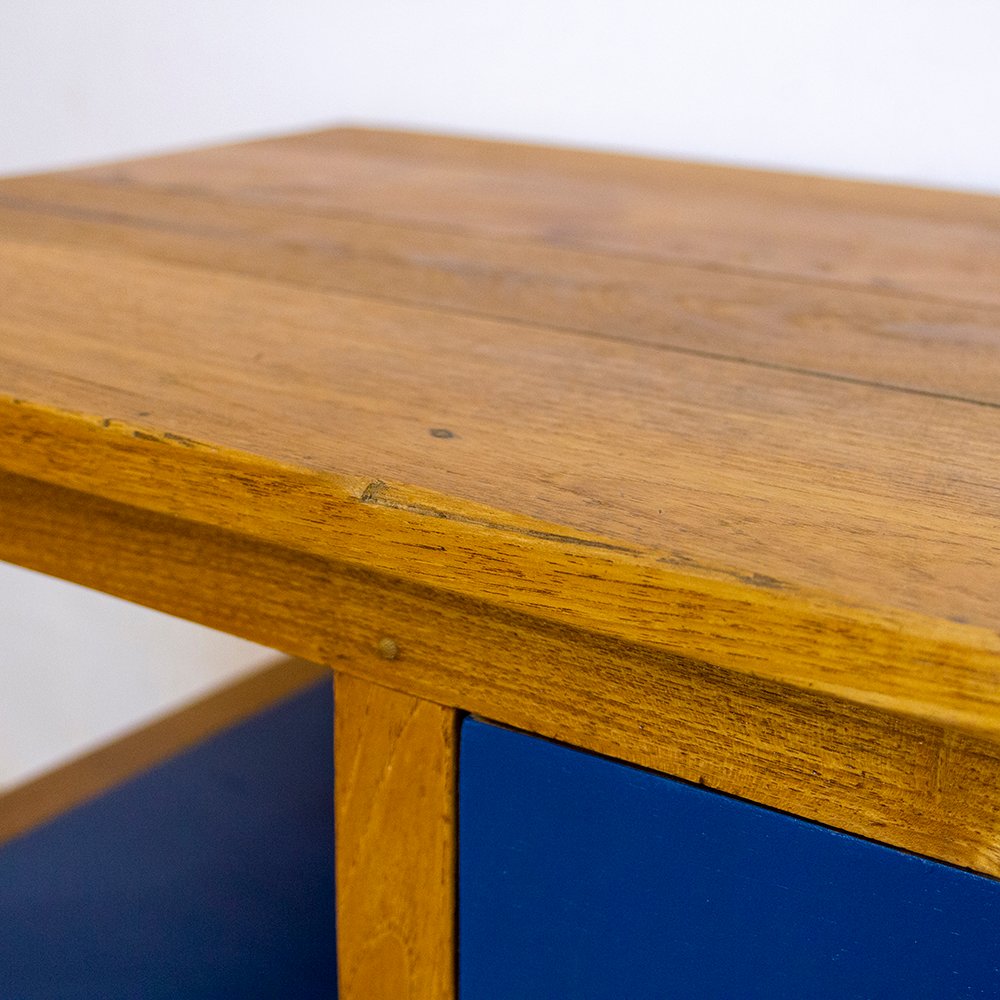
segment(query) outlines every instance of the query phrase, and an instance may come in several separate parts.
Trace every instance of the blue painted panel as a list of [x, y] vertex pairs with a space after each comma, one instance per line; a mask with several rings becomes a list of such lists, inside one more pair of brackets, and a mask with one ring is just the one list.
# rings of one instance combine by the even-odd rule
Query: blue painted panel
[[460, 763], [460, 999], [577, 1000], [795, 1000], [1000, 998], [1000, 883], [862, 840], [712, 792], [473, 719], [463, 724]]
[[325, 680], [42, 827], [0, 848], [0, 998], [15, 1000], [206, 998], [336, 997], [333, 859], [332, 684]]

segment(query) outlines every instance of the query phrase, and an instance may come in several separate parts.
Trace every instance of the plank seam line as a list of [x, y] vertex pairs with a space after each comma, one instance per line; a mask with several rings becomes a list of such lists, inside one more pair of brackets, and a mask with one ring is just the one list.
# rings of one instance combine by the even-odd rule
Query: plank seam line
[[[803, 287], [858, 292], [908, 302], [976, 309], [993, 312], [1000, 311], [1000, 304], [991, 304], [959, 297], [921, 293], [860, 282], [837, 280], [820, 276], [808, 277], [763, 268], [743, 267], [682, 256], [612, 250], [585, 242], [560, 242], [516, 234], [489, 234], [459, 225], [414, 221], [404, 217], [375, 215], [366, 212], [301, 205], [292, 206], [260, 197], [238, 197], [221, 195], [210, 189], [187, 185], [133, 183], [116, 180], [70, 177], [73, 183], [107, 189], [123, 189], [179, 197], [193, 198], [218, 205], [264, 209], [289, 217], [341, 219], [421, 233], [436, 233], [505, 244], [514, 247], [535, 247], [607, 259], [662, 265], [730, 276], [774, 281]], [[122, 213], [83, 209], [0, 192], [0, 205], [19, 211], [43, 210], [57, 216], [144, 225], [148, 228], [183, 233], [200, 231], [175, 227]]]
[[[658, 343], [636, 338], [552, 323], [539, 323], [516, 317], [486, 313], [445, 305], [434, 305], [396, 296], [365, 294], [340, 287], [319, 287], [284, 277], [258, 277], [261, 282], [306, 290], [313, 294], [331, 294], [360, 301], [376, 302], [434, 313], [515, 325], [525, 329], [542, 330], [580, 336], [608, 343], [627, 345], [724, 363], [738, 364], [765, 370], [975, 406], [1000, 411], [1000, 403], [936, 390], [885, 382], [837, 373], [671, 344]], [[79, 218], [119, 222], [144, 228], [184, 234], [187, 230], [115, 213], [89, 212], [38, 203], [30, 206], [29, 210], [41, 208], [58, 217]], [[201, 263], [155, 258], [164, 263], [210, 273], [220, 272]], [[227, 269], [221, 273], [246, 277], [254, 276], [253, 272]], [[8, 196], [0, 195], [0, 205], [18, 208], [10, 205]], [[844, 286], [850, 290], [867, 290], [860, 286]], [[937, 304], [962, 304], [946, 300]], [[787, 279], [809, 286], [810, 282]], [[989, 307], [973, 306], [989, 311]]]

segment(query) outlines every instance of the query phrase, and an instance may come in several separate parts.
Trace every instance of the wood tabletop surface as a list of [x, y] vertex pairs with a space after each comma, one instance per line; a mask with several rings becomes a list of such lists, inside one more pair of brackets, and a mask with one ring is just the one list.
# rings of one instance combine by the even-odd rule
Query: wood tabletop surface
[[[602, 672], [608, 649], [627, 648], [664, 664], [703, 664], [704, 678], [747, 678], [785, 693], [772, 706], [804, 697], [993, 745], [1000, 723], [1000, 198], [455, 138], [345, 128], [0, 182], [0, 458], [8, 523], [37, 486], [106, 504], [109, 524], [129, 510], [335, 566], [389, 603], [412, 592], [428, 607], [482, 608], [517, 631], [568, 629], [583, 641], [571, 686]], [[391, 623], [369, 642], [379, 682], [517, 724], [527, 723], [500, 694], [502, 672], [457, 663], [429, 682]], [[263, 614], [221, 615], [183, 594], [185, 614], [327, 663], [333, 638], [297, 646]], [[36, 554], [8, 536], [0, 555], [171, 608], [170, 602], [116, 582], [106, 553], [99, 569]], [[992, 854], [952, 858], [983, 870], [998, 869], [996, 803], [984, 802], [979, 821]], [[604, 698], [629, 699], [628, 657]], [[517, 683], [531, 692], [532, 666]], [[547, 734], [573, 735], [570, 721]]]

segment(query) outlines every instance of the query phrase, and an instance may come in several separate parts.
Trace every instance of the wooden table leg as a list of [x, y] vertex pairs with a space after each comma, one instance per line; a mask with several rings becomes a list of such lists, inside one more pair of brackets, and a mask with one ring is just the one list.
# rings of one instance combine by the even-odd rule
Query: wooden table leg
[[340, 996], [343, 1000], [366, 1000], [389, 997], [410, 1000], [455, 1000], [456, 807], [455, 794], [457, 742], [456, 711], [338, 673], [335, 678], [335, 750], [337, 925]]

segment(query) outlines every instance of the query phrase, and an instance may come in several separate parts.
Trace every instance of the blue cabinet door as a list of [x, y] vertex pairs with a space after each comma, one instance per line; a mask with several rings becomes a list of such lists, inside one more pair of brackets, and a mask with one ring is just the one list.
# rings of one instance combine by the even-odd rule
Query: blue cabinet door
[[333, 1000], [337, 995], [335, 950], [332, 727], [332, 684], [327, 679], [236, 725], [0, 848], [0, 1000], [241, 1000], [280, 998]]
[[683, 1000], [792, 1000], [1000, 998], [1000, 883], [722, 795], [474, 719], [463, 724], [460, 765], [459, 975], [461, 1000], [558, 1000], [638, 1000], [672, 998]]

